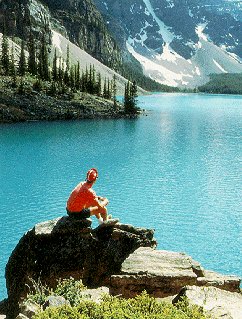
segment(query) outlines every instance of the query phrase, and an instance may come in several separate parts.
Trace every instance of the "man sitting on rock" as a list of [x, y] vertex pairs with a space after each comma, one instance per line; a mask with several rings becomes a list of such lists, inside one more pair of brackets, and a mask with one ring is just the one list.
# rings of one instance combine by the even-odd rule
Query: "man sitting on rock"
[[107, 209], [106, 207], [109, 203], [108, 199], [100, 196], [97, 196], [92, 187], [98, 177], [98, 173], [95, 168], [91, 168], [87, 173], [86, 181], [79, 183], [72, 192], [68, 200], [66, 209], [69, 216], [74, 218], [81, 219], [87, 218], [93, 215], [95, 215], [98, 220], [99, 224], [101, 224], [108, 219]]

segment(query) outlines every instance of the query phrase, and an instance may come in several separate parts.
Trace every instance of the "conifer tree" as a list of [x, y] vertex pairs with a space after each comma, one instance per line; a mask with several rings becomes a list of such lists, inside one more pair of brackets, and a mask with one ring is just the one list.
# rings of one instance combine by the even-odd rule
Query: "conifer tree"
[[124, 105], [125, 113], [129, 113], [130, 99], [130, 82], [128, 81], [125, 85], [124, 100]]
[[63, 81], [64, 73], [63, 68], [64, 70], [64, 64], [61, 57], [59, 57], [58, 66], [58, 80], [61, 84]]
[[95, 69], [93, 65], [90, 65], [89, 67], [89, 71], [87, 77], [87, 92], [90, 94], [94, 94], [95, 88]]
[[67, 45], [66, 63], [66, 65], [64, 75], [64, 83], [68, 86], [69, 86], [70, 76], [70, 56], [69, 45]]
[[111, 88], [110, 81], [108, 78], [107, 89], [107, 99], [111, 99]]
[[55, 48], [53, 60], [52, 71], [52, 77], [53, 81], [57, 81], [58, 80], [58, 76], [57, 61], [57, 53], [56, 48]]
[[83, 70], [82, 69], [81, 82], [81, 88], [80, 88], [82, 92], [86, 92], [86, 85], [85, 87], [86, 83], [85, 85], [86, 81], [85, 83], [86, 79], [86, 76]]
[[28, 72], [33, 75], [36, 75], [37, 73], [37, 68], [36, 53], [36, 49], [34, 41], [34, 38], [32, 33], [30, 33], [28, 44], [28, 49], [29, 53], [28, 60]]
[[84, 83], [83, 88], [84, 88], [84, 92], [88, 92], [88, 83], [89, 79], [88, 72], [88, 68], [86, 65], [86, 69], [84, 75], [84, 80], [83, 78]]
[[137, 105], [137, 86], [135, 81], [131, 84], [129, 80], [125, 86], [124, 103], [125, 113], [128, 114], [133, 114], [137, 113], [138, 110]]
[[117, 92], [117, 86], [116, 79], [116, 75], [114, 74], [112, 82], [112, 96], [114, 108], [116, 111], [117, 107], [117, 96], [116, 98]]
[[101, 96], [102, 92], [101, 76], [100, 72], [99, 71], [97, 75], [96, 87], [96, 91], [95, 93], [99, 96]]
[[14, 48], [13, 41], [12, 43], [11, 52], [10, 59], [9, 74], [14, 77], [14, 82], [16, 82], [16, 72], [15, 61]]
[[106, 100], [107, 96], [107, 83], [106, 76], [104, 80], [103, 94], [103, 98], [105, 98]]
[[66, 62], [66, 68], [69, 73], [70, 70], [70, 48], [68, 43], [67, 47]]
[[72, 90], [74, 90], [76, 85], [75, 82], [75, 66], [72, 65], [70, 71], [70, 77], [69, 86], [70, 86]]
[[78, 88], [78, 91], [81, 87], [81, 83], [80, 70], [80, 63], [78, 60], [77, 65], [75, 65], [75, 86], [77, 90]]
[[20, 76], [24, 76], [26, 73], [27, 68], [26, 64], [25, 51], [25, 44], [24, 40], [22, 40], [21, 45], [21, 49], [19, 62], [18, 67], [18, 73]]
[[8, 39], [5, 34], [6, 33], [3, 33], [2, 40], [1, 61], [2, 71], [4, 75], [9, 75], [9, 67], [10, 63], [9, 54], [9, 46]]
[[130, 89], [130, 93], [133, 106], [133, 109], [137, 111], [137, 103], [138, 93], [136, 81], [133, 81], [133, 82]]
[[39, 56], [39, 74], [42, 80], [49, 80], [49, 69], [48, 54], [47, 45], [44, 33], [42, 36], [40, 49]]

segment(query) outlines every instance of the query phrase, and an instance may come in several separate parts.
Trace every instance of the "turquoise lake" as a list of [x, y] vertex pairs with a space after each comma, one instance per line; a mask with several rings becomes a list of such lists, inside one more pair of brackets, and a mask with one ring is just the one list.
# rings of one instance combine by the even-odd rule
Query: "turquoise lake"
[[[6, 296], [4, 269], [11, 252], [25, 232], [39, 222], [65, 215], [65, 205], [69, 194], [79, 181], [83, 180], [88, 169], [95, 166], [99, 171], [99, 178], [94, 188], [98, 195], [107, 196], [110, 200], [109, 211], [115, 217], [119, 217], [121, 222], [154, 229], [159, 249], [185, 252], [201, 263], [206, 269], [242, 276], [242, 158], [242, 96], [163, 94], [157, 94], [139, 98], [139, 106], [147, 110], [147, 116], [142, 116], [138, 119], [100, 120], [90, 120], [62, 122], [38, 122], [0, 125], [0, 221], [1, 245], [0, 268], [0, 300]], [[97, 225], [94, 220], [93, 227]]]

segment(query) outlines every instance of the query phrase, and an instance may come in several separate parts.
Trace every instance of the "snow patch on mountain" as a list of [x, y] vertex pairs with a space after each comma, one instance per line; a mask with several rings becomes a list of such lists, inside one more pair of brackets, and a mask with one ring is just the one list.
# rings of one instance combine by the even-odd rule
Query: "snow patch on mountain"
[[[143, 67], [144, 74], [150, 77], [159, 83], [172, 86], [187, 87], [193, 88], [206, 83], [209, 79], [209, 74], [214, 73], [233, 73], [242, 72], [242, 64], [238, 63], [239, 59], [236, 55], [230, 54], [224, 49], [214, 44], [205, 32], [208, 22], [204, 19], [202, 23], [197, 24], [194, 31], [198, 37], [198, 42], [189, 41], [185, 44], [195, 49], [195, 52], [190, 59], [186, 59], [180, 55], [171, 47], [171, 42], [180, 38], [169, 29], [157, 16], [151, 4], [150, 0], [143, 0], [145, 6], [145, 10], [152, 16], [154, 23], [158, 25], [159, 29], [158, 33], [162, 36], [164, 42], [162, 45], [162, 53], [159, 54], [144, 44], [148, 37], [145, 29], [150, 25], [147, 21], [144, 27], [140, 28], [139, 37], [134, 39], [130, 37], [126, 43], [127, 50], [140, 62]], [[137, 44], [138, 43], [147, 50], [143, 51]], [[167, 2], [173, 3], [171, 0]], [[190, 16], [193, 14], [190, 11]]]
[[174, 0], [166, 0], [168, 4], [168, 7], [173, 8], [175, 5], [173, 1]]
[[237, 59], [230, 55], [225, 51], [208, 40], [207, 36], [201, 31], [203, 30], [200, 26], [199, 31], [199, 40], [196, 53], [192, 58], [187, 60], [175, 52], [170, 49], [168, 44], [164, 45], [162, 54], [154, 54], [147, 57], [136, 51], [132, 45], [132, 41], [126, 43], [127, 48], [132, 55], [140, 62], [143, 67], [144, 74], [145, 74], [158, 82], [162, 84], [173, 86], [186, 87], [194, 88], [205, 83], [209, 80], [209, 74], [214, 73], [233, 73], [242, 72], [242, 64], [239, 64]]
[[[209, 74], [214, 73], [235, 73], [242, 72], [242, 62], [241, 47], [242, 43], [241, 28], [242, 15], [241, 11], [236, 3], [242, 2], [233, 0], [206, 0], [202, 3], [197, 0], [188, 0], [184, 1], [176, 0], [137, 0], [133, 2], [126, 1], [127, 7], [123, 7], [120, 2], [111, 0], [94, 0], [96, 4], [102, 1], [106, 1], [109, 9], [109, 14], [116, 23], [118, 23], [124, 32], [124, 36], [121, 40], [122, 45], [126, 43], [126, 47], [131, 54], [141, 63], [145, 74], [160, 83], [165, 84], [192, 88], [203, 84], [209, 80]], [[239, 18], [236, 22], [235, 17]]]
[[108, 6], [106, 2], [103, 2], [104, 5], [107, 11], [108, 11]]
[[165, 43], [163, 46], [163, 53], [161, 55], [157, 55], [156, 58], [161, 61], [162, 60], [164, 60], [176, 63], [177, 65], [177, 60], [183, 58], [173, 50], [171, 50], [168, 43]]
[[[130, 53], [142, 64], [144, 73], [151, 78], [162, 84], [169, 85], [169, 86], [186, 85], [190, 82], [193, 76], [192, 73], [195, 72], [191, 64], [184, 59], [178, 56], [174, 56], [171, 60], [171, 55], [169, 50], [162, 58], [162, 55], [154, 55], [153, 59], [145, 57], [145, 56], [140, 54], [134, 50], [133, 46], [127, 41], [127, 47]], [[190, 75], [186, 70], [190, 68]], [[179, 59], [183, 60], [178, 62], [178, 58]]]
[[228, 73], [214, 58], [213, 61], [218, 68], [224, 73]]
[[198, 37], [204, 40], [204, 41], [208, 41], [208, 39], [207, 34], [206, 36], [203, 32], [205, 28], [207, 25], [207, 23], [202, 23], [204, 24], [198, 24], [195, 30], [196, 34], [197, 32]]
[[166, 43], [170, 44], [174, 38], [174, 35], [164, 23], [159, 19], [155, 13], [153, 8], [149, 0], [143, 0], [144, 4], [145, 4], [148, 11], [156, 22], [160, 29], [159, 32], [162, 37]]

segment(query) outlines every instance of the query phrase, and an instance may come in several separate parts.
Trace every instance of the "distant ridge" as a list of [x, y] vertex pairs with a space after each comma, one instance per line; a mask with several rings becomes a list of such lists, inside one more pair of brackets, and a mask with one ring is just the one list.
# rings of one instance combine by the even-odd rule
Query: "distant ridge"
[[128, 0], [122, 2], [110, 0], [94, 0], [98, 7], [109, 22], [110, 30], [119, 41], [120, 45], [127, 49], [142, 65], [144, 74], [162, 84], [184, 88], [194, 88], [208, 82], [210, 73], [237, 73], [242, 72], [242, 1], [210, 0], [201, 1], [195, 0], [182, 1], [178, 0], [138, 0], [134, 3]]

